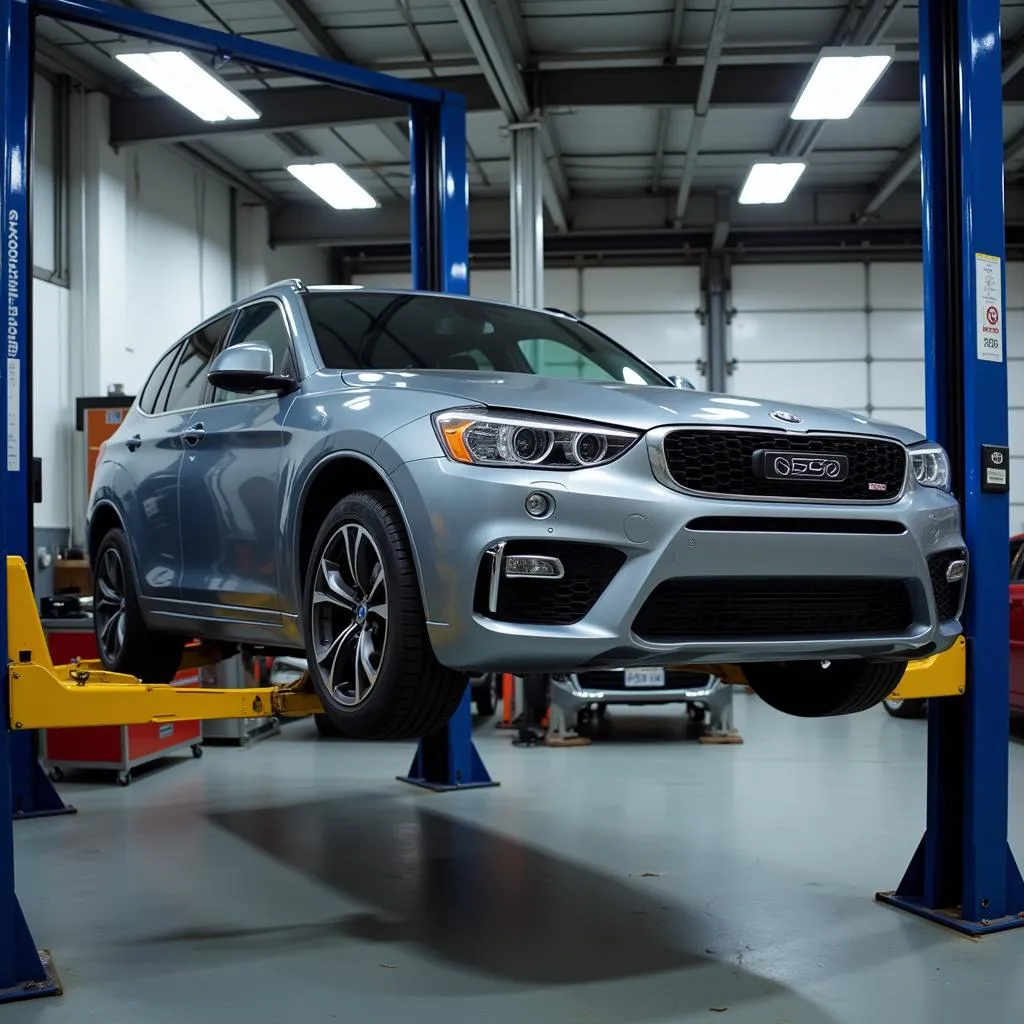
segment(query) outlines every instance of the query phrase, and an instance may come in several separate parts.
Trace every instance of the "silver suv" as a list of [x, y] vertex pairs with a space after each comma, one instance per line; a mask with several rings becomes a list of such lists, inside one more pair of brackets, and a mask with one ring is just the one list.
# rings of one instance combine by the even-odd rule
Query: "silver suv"
[[155, 682], [173, 677], [188, 638], [304, 653], [324, 709], [341, 730], [354, 736], [420, 736], [442, 727], [461, 697], [468, 672], [563, 673], [610, 667], [734, 663], [769, 704], [794, 715], [821, 716], [862, 710], [892, 693], [908, 660], [945, 650], [959, 633], [967, 561], [945, 453], [913, 432], [854, 415], [681, 389], [588, 324], [570, 315], [438, 294], [308, 286], [288, 280], [247, 298], [197, 327], [165, 352], [99, 460], [89, 507], [88, 543], [95, 577], [95, 623], [105, 665]]

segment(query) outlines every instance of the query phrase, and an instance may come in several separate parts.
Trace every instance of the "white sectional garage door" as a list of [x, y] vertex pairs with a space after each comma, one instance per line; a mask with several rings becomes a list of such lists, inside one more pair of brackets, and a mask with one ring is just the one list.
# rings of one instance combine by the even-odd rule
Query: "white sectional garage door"
[[[669, 267], [640, 267], [548, 268], [545, 274], [544, 305], [579, 315], [665, 373], [687, 376], [700, 388], [705, 381], [696, 368], [703, 351], [703, 328], [699, 314], [701, 305], [699, 268], [673, 265]], [[511, 278], [508, 270], [474, 270], [470, 276], [471, 293], [476, 297], [509, 301], [511, 294]], [[409, 288], [409, 274], [355, 274], [351, 282], [370, 286]]]
[[[922, 272], [920, 263], [876, 263], [872, 264], [743, 265], [732, 268], [731, 356], [736, 362], [727, 387], [732, 393], [792, 402], [848, 408], [925, 432], [924, 339]], [[1007, 266], [1007, 341], [1009, 364], [1010, 443], [1014, 456], [1011, 529], [1024, 530], [1024, 345], [1015, 341], [1024, 330], [1024, 263]]]

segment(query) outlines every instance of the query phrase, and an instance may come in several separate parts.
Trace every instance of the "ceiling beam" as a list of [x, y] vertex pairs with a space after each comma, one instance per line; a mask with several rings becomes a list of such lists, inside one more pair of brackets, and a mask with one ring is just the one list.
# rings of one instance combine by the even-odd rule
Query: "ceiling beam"
[[704, 129], [711, 101], [730, 16], [732, 12], [732, 0], [717, 0], [714, 13], [706, 57], [702, 70], [687, 147], [685, 161], [676, 200], [674, 222], [678, 227], [682, 224], [695, 172]]
[[544, 205], [557, 230], [568, 230], [564, 202], [568, 197], [568, 182], [562, 163], [557, 139], [551, 126], [534, 108], [526, 84], [516, 62], [502, 26], [481, 0], [450, 0], [456, 18], [500, 109], [510, 124], [539, 120], [545, 158], [542, 164], [542, 188]]
[[[656, 194], [660, 189], [665, 150], [671, 121], [671, 108], [659, 108], [653, 164], [652, 168], [651, 191]], [[685, 0], [674, 0], [669, 29], [669, 40], [664, 62], [667, 65], [676, 66], [681, 48], [682, 40], [683, 16], [685, 12]]]
[[[857, 216], [858, 221], [864, 221], [875, 215], [882, 206], [919, 167], [921, 154], [920, 135], [916, 135], [914, 140], [885, 173], [880, 180], [868, 201]], [[1016, 92], [1020, 81], [1018, 74], [1024, 66], [1024, 32], [1015, 38], [1003, 60], [1002, 82], [1005, 104], [1008, 93]]]
[[[119, 146], [149, 141], [176, 141], [227, 134], [263, 134], [272, 131], [357, 124], [402, 119], [408, 115], [404, 104], [329, 86], [311, 85], [277, 89], [247, 90], [245, 95], [262, 112], [258, 121], [209, 124], [198, 119], [174, 101], [162, 96], [147, 98], [114, 98], [111, 105], [111, 143]], [[638, 68], [548, 70], [523, 73], [522, 80], [537, 109], [569, 109], [585, 107], [693, 107], [698, 100], [702, 69], [690, 66], [661, 66]], [[801, 63], [719, 67], [711, 94], [711, 106], [736, 106], [754, 109], [793, 104], [810, 65]], [[871, 104], [917, 105], [919, 95], [916, 63], [894, 64], [872, 92]], [[464, 95], [469, 113], [499, 110], [487, 78], [479, 74], [423, 80], [423, 84], [443, 84], [446, 90]], [[1004, 89], [1005, 102], [1024, 102], [1024, 75]]]
[[350, 58], [303, 0], [274, 0], [275, 4], [287, 17], [302, 37], [318, 55], [343, 63], [352, 63]]

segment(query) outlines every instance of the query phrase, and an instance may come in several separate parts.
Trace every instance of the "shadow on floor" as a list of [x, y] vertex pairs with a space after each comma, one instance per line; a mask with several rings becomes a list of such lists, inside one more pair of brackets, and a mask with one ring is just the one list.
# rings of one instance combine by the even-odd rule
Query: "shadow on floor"
[[[368, 796], [282, 807], [272, 806], [211, 814], [212, 822], [261, 851], [373, 909], [344, 918], [336, 927], [317, 926], [311, 940], [321, 946], [342, 935], [363, 943], [412, 943], [425, 954], [498, 981], [527, 986], [578, 985], [636, 980], [644, 994], [640, 1005], [627, 1011], [620, 1006], [605, 1020], [641, 1020], [666, 1013], [707, 1012], [714, 1001], [735, 1005], [781, 995], [800, 1004], [801, 1022], [823, 1024], [834, 1019], [777, 983], [746, 971], [736, 960], [717, 960], [704, 920], [657, 893], [643, 891], [644, 881], [616, 878], [404, 800]], [[228, 941], [245, 935], [214, 930], [151, 937], [154, 942]], [[280, 941], [290, 942], [285, 927]]]

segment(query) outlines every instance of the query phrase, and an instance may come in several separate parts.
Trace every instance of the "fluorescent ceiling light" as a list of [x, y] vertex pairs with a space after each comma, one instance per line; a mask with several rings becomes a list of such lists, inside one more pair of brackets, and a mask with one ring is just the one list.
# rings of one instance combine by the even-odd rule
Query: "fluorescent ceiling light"
[[893, 48], [848, 48], [827, 48], [821, 51], [791, 113], [791, 118], [798, 120], [825, 120], [849, 118], [865, 98], [893, 59]]
[[259, 119], [260, 113], [219, 79], [182, 51], [155, 51], [157, 52], [123, 53], [115, 55], [119, 61], [203, 120], [210, 122]]
[[338, 164], [331, 162], [319, 162], [315, 163], [299, 163], [288, 165], [286, 170], [332, 207], [339, 210], [374, 209], [379, 205], [376, 200], [345, 171]]
[[802, 174], [806, 168], [806, 164], [801, 162], [767, 162], [754, 164], [749, 172], [738, 200], [740, 204], [777, 204], [785, 202]]

